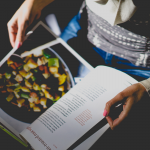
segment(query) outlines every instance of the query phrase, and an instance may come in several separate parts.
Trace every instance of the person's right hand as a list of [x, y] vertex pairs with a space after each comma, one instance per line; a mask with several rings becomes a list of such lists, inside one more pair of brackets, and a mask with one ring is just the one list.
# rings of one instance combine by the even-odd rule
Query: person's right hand
[[26, 29], [31, 25], [34, 20], [39, 18], [41, 14], [42, 9], [54, 0], [25, 0], [23, 3], [10, 20], [7, 24], [8, 28], [9, 37], [12, 47], [16, 47], [19, 48], [22, 44], [24, 40], [25, 34]]
[[[143, 99], [144, 96], [147, 95], [147, 92], [145, 88], [142, 84], [138, 83], [134, 84], [128, 87], [121, 92], [116, 95], [116, 96], [106, 103], [106, 104], [103, 115], [105, 116], [110, 126], [110, 127], [112, 130], [118, 126], [129, 114], [133, 106], [138, 102]], [[123, 111], [119, 114], [118, 118], [115, 119], [111, 119], [113, 118], [108, 115], [115, 109], [115, 107], [119, 104], [123, 103]]]

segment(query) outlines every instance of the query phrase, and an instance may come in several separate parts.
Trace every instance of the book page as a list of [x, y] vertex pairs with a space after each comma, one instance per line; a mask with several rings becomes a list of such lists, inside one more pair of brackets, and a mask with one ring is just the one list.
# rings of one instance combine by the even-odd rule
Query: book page
[[[29, 52], [33, 49], [51, 41], [55, 41], [57, 37], [58, 43], [53, 44], [53, 46], [46, 48], [47, 51], [55, 58], [55, 57], [59, 59], [59, 70], [67, 75], [67, 80], [68, 81], [61, 85], [63, 86], [65, 83], [65, 89], [70, 90], [71, 86], [72, 87], [85, 77], [93, 68], [88, 62], [87, 62], [69, 46], [61, 39], [58, 38], [44, 23], [40, 22], [31, 30], [34, 31], [31, 35], [27, 35], [25, 40], [23, 46], [21, 47], [17, 50], [13, 49], [9, 52], [8, 56], [16, 57], [13, 59], [17, 60], [25, 50]], [[1, 98], [0, 107], [0, 122], [12, 132], [19, 137], [19, 133], [20, 133], [25, 129], [43, 113], [46, 109], [42, 108], [41, 112], [34, 112], [32, 107], [30, 110], [25, 108], [30, 108], [28, 99], [26, 97], [25, 101], [26, 105], [19, 107], [18, 106], [16, 101], [17, 99], [13, 92], [14, 98], [12, 101], [8, 102], [6, 98], [9, 94], [6, 90], [7, 94], [3, 96], [1, 92], [3, 88], [1, 88], [0, 91]], [[5, 74], [6, 70], [10, 72], [11, 76], [10, 81], [13, 82], [17, 82], [15, 81], [14, 81], [15, 75], [12, 75], [12, 69], [11, 71], [10, 69], [11, 67], [7, 65], [7, 57], [6, 57], [0, 62], [0, 66], [2, 65], [1, 69], [0, 70], [0, 75], [3, 69]], [[40, 71], [38, 67], [37, 66], [38, 74], [37, 76], [43, 76], [40, 78], [41, 80], [45, 77], [43, 75], [44, 71]], [[49, 103], [47, 104], [47, 108], [51, 107], [51, 106], [54, 102], [49, 100]], [[13, 71], [17, 71], [17, 74], [20, 74], [18, 69], [16, 70], [17, 69], [13, 70]], [[46, 83], [51, 82], [49, 77]], [[24, 82], [22, 82], [22, 86], [26, 86]], [[40, 94], [36, 91], [32, 90], [32, 92], [37, 92], [35, 93]], [[57, 86], [55, 82], [52, 86]], [[39, 85], [42, 86], [43, 82]], [[31, 80], [31, 84], [33, 85], [33, 83]], [[36, 58], [31, 57], [35, 60]], [[6, 85], [4, 88], [7, 89]], [[48, 68], [48, 63], [46, 64]], [[2, 70], [3, 66], [5, 66], [4, 69], [3, 68]], [[34, 72], [32, 78], [35, 74]], [[29, 94], [28, 92], [24, 94]], [[60, 90], [59, 93], [61, 93]], [[15, 55], [14, 53], [15, 50]], [[33, 71], [32, 69], [31, 72]], [[51, 77], [53, 76], [52, 74]], [[14, 88], [13, 86], [12, 89]], [[40, 96], [39, 99], [41, 98]]]
[[105, 106], [106, 102], [113, 98], [116, 94], [120, 92], [124, 89], [132, 84], [137, 83], [133, 78], [120, 71], [104, 66], [100, 66], [90, 73], [79, 83], [73, 88], [56, 103], [36, 120], [34, 123], [20, 134], [31, 144], [34, 149], [39, 150], [43, 149], [48, 150], [65, 150], [68, 148], [83, 135], [97, 123], [104, 118], [103, 113]]

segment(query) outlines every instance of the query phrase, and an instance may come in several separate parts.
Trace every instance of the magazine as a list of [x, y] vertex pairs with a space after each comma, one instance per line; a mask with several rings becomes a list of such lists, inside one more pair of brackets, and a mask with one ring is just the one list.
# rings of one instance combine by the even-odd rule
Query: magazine
[[[46, 25], [41, 22], [39, 22], [27, 35], [26, 39], [22, 47], [17, 50], [13, 49], [8, 55], [12, 55], [8, 59], [4, 58], [1, 62], [0, 78], [1, 82], [0, 89], [1, 94], [0, 111], [0, 123], [1, 128], [9, 133], [26, 147], [29, 145], [34, 149], [39, 150], [43, 149], [48, 150], [64, 150], [68, 149], [79, 139], [84, 135], [95, 125], [104, 118], [102, 114], [105, 106], [106, 102], [112, 98], [121, 91], [132, 84], [137, 83], [137, 81], [128, 75], [120, 71], [104, 66], [99, 66], [94, 69], [91, 65], [78, 54], [66, 43], [60, 38], [55, 35]], [[89, 149], [96, 141], [109, 127], [108, 124], [93, 135], [73, 149]]]

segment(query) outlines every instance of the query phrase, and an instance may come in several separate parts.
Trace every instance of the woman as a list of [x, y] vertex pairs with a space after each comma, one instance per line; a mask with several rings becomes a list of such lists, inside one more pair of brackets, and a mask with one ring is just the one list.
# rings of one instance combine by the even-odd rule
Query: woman
[[[140, 75], [145, 78], [149, 78], [149, 55], [149, 49], [148, 45], [149, 37], [148, 26], [145, 19], [148, 17], [142, 18], [145, 24], [137, 26], [139, 19], [136, 18], [139, 12], [143, 11], [146, 1], [139, 1], [125, 0], [127, 1], [119, 0], [100, 0], [96, 1], [90, 0], [86, 0], [88, 16], [88, 38], [90, 42], [96, 46], [95, 49], [101, 56], [101, 53], [105, 53], [105, 60], [106, 64], [109, 57], [113, 63], [114, 61], [121, 63], [117, 69], [121, 69], [127, 73], [132, 74]], [[148, 93], [150, 92], [150, 79], [146, 79], [136, 84], [132, 85], [121, 92], [112, 99], [106, 103], [103, 115], [105, 116], [112, 130], [122, 122], [128, 115], [133, 106], [139, 101]], [[19, 48], [23, 43], [26, 29], [31, 25], [34, 20], [39, 18], [41, 14], [42, 9], [52, 2], [54, 0], [25, 0], [24, 2], [11, 19], [8, 23], [8, 29], [10, 41], [12, 46]], [[117, 119], [113, 120], [109, 115], [111, 111], [117, 104], [123, 102], [123, 110]], [[144, 9], [145, 15], [149, 15], [148, 10]], [[142, 4], [141, 10], [137, 7]], [[122, 63], [128, 60], [127, 64]], [[130, 69], [125, 69], [128, 65]], [[81, 8], [80, 13], [83, 12]], [[135, 72], [133, 73], [133, 68]], [[118, 59], [120, 61], [116, 61]], [[104, 51], [100, 50], [103, 49]]]

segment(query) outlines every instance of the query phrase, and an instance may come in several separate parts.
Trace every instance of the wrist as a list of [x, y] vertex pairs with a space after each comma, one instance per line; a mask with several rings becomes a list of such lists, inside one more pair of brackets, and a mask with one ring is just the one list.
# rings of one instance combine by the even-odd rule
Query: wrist
[[138, 83], [140, 83], [145, 87], [146, 91], [150, 94], [150, 78], [147, 79], [140, 82]]

